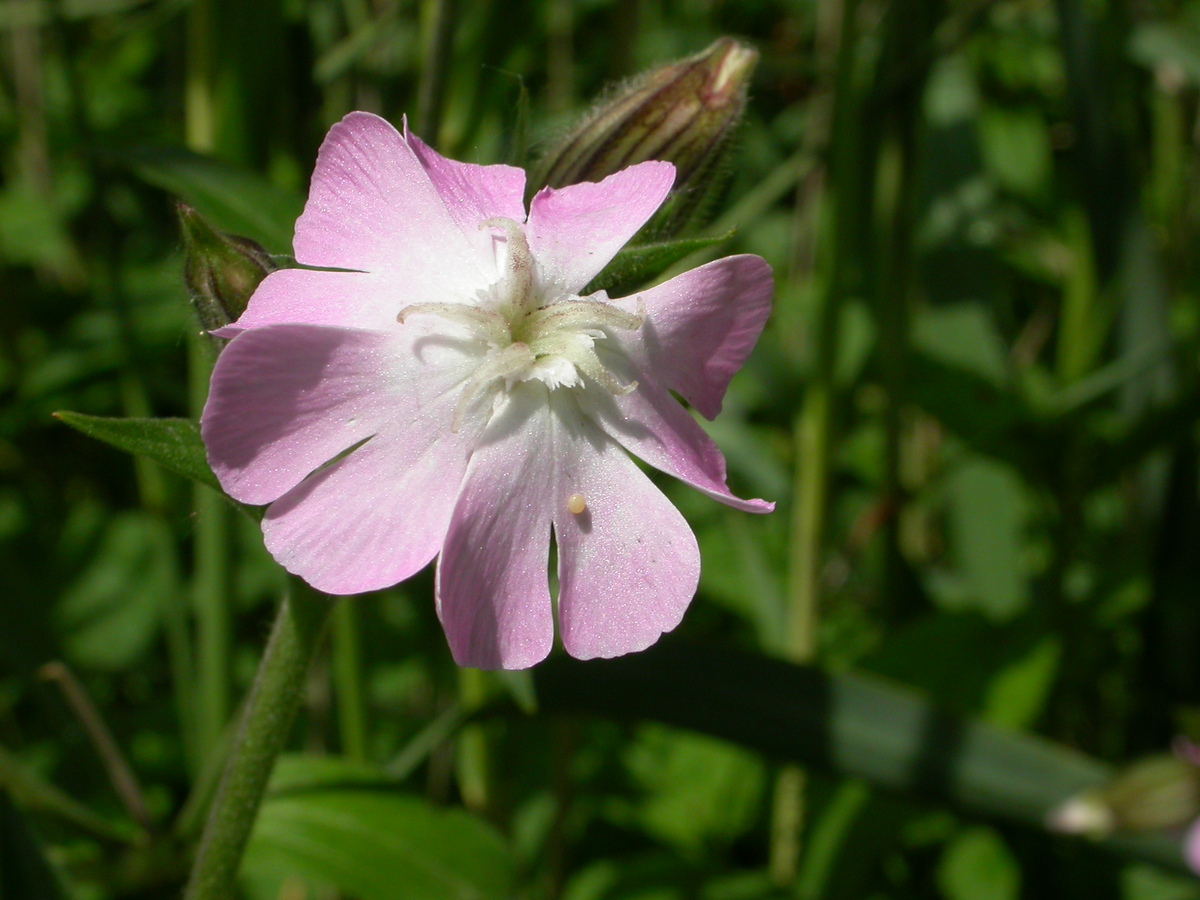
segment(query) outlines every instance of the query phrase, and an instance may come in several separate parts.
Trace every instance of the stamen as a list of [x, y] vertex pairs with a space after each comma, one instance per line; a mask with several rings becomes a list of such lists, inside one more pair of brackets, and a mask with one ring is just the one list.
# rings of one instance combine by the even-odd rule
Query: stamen
[[509, 343], [512, 337], [507, 321], [497, 313], [466, 304], [442, 303], [422, 303], [408, 306], [401, 310], [396, 320], [403, 325], [411, 315], [434, 315], [465, 326], [496, 344], [503, 345]]
[[615, 396], [624, 396], [635, 391], [639, 383], [635, 380], [623, 385], [600, 361], [593, 350], [589, 350], [578, 352], [578, 358], [570, 358], [577, 368]]
[[480, 223], [480, 228], [499, 228], [504, 232], [507, 244], [507, 253], [505, 265], [503, 305], [514, 315], [527, 309], [528, 304], [532, 303], [533, 269], [532, 256], [522, 227], [512, 219], [505, 217], [492, 217]]
[[579, 343], [577, 334], [565, 333], [551, 333], [539, 339], [531, 346], [537, 356], [555, 355], [567, 360], [585, 375], [616, 396], [625, 396], [637, 388], [637, 381], [624, 385], [605, 367], [591, 347]]
[[452, 423], [452, 431], [458, 433], [467, 411], [474, 402], [491, 387], [492, 383], [501, 378], [505, 378], [518, 374], [533, 364], [536, 357], [525, 343], [513, 343], [491, 356], [479, 365], [473, 374], [465, 383], [455, 407]]
[[639, 330], [644, 322], [644, 310], [639, 301], [639, 314], [628, 313], [610, 304], [593, 300], [580, 299], [560, 302], [531, 312], [523, 330], [530, 334], [541, 333], [545, 330], [566, 328], [577, 329], [593, 327], [612, 327], [624, 330]]

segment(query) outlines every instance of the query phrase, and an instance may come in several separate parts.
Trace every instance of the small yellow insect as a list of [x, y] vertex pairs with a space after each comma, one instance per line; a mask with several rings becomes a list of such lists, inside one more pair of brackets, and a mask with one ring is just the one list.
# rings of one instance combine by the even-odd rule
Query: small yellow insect
[[574, 493], [568, 498], [567, 503], [568, 511], [575, 515], [582, 515], [587, 509], [586, 499], [582, 494]]

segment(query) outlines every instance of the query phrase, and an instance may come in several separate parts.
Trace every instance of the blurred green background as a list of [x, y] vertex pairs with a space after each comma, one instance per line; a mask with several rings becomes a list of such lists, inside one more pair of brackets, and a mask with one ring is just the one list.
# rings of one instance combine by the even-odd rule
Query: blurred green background
[[702, 542], [701, 592], [677, 634], [627, 664], [549, 664], [531, 680], [455, 671], [433, 609], [430, 577], [341, 605], [243, 869], [246, 900], [441, 898], [604, 900], [1198, 898], [1200, 889], [1177, 860], [1178, 827], [1200, 812], [1196, 774], [1187, 766], [1113, 799], [1116, 834], [1105, 845], [1048, 833], [1040, 822], [1059, 802], [1200, 728], [1200, 275], [1194, 262], [1200, 234], [1200, 3], [1019, 0], [483, 0], [7, 0], [0, 8], [0, 824], [0, 896], [7, 900], [177, 897], [231, 720], [253, 673], [283, 582], [254, 524], [208, 490], [69, 430], [50, 415], [196, 416], [209, 359], [185, 295], [173, 197], [184, 197], [218, 226], [284, 254], [323, 132], [351, 108], [402, 117], [447, 155], [475, 162], [534, 161], [611, 83], [733, 35], [761, 53], [721, 194], [696, 233], [736, 235], [702, 254], [757, 252], [776, 269], [776, 313], [711, 431], [728, 456], [734, 491], [779, 501], [773, 516], [749, 517], [665, 483]]

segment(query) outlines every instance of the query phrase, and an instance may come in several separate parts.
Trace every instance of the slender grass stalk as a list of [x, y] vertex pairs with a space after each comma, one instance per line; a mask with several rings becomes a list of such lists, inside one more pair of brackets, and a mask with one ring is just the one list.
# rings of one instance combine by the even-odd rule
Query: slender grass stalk
[[55, 816], [102, 839], [126, 843], [131, 843], [144, 837], [144, 833], [123, 823], [112, 822], [94, 812], [24, 766], [19, 759], [0, 744], [0, 786], [22, 804]]
[[[201, 758], [216, 750], [229, 717], [230, 705], [230, 684], [231, 625], [227, 597], [230, 579], [228, 554], [230, 511], [224, 500], [209, 488], [197, 485], [193, 490], [193, 507], [195, 511], [193, 597], [196, 625], [195, 713], [196, 743]], [[211, 348], [197, 337], [189, 342], [189, 382], [193, 414], [198, 416], [203, 407], [211, 371]]]
[[1068, 388], [1089, 374], [1094, 367], [1101, 344], [1097, 339], [1107, 330], [1095, 318], [1097, 311], [1095, 305], [1097, 287], [1091, 249], [1091, 235], [1083, 210], [1071, 210], [1066, 225], [1068, 242], [1072, 253], [1072, 264], [1064, 284], [1058, 332], [1056, 366], [1060, 387]]
[[363, 679], [358, 600], [352, 598], [338, 601], [333, 612], [332, 626], [332, 672], [342, 753], [351, 760], [360, 761], [367, 759], [367, 707]]
[[[196, 758], [192, 760], [194, 772], [200, 760], [217, 749], [230, 709], [229, 667], [231, 628], [227, 597], [229, 581], [228, 570], [229, 512], [221, 498], [206, 488], [197, 485], [193, 490], [193, 507], [195, 512], [193, 602], [196, 621], [196, 645], [194, 711]], [[189, 13], [185, 107], [187, 144], [192, 150], [203, 153], [211, 152], [216, 146], [216, 111], [215, 12], [213, 0], [194, 0]], [[189, 394], [192, 415], [198, 417], [205, 401], [212, 363], [212, 349], [200, 334], [192, 336], [188, 346]]]
[[[481, 725], [475, 724], [464, 727], [457, 738], [455, 763], [460, 792], [465, 805], [469, 808], [482, 811], [487, 809], [490, 797], [490, 756], [486, 733]], [[486, 673], [475, 669], [459, 669], [458, 678], [460, 703], [464, 711], [469, 714], [481, 707], [487, 700], [489, 693]]]
[[425, 48], [418, 92], [417, 133], [433, 146], [438, 146], [448, 71], [450, 67], [457, 14], [457, 0], [426, 0], [422, 5], [422, 27]]
[[302, 698], [308, 670], [325, 625], [335, 604], [314, 592], [297, 579], [289, 579], [289, 589], [280, 607], [250, 692], [234, 743], [209, 813], [184, 900], [231, 900], [237, 871], [274, 764], [287, 741]]
[[197, 152], [211, 152], [215, 145], [216, 125], [215, 100], [215, 30], [213, 0], [192, 0], [187, 25], [187, 59], [185, 81], [185, 130], [187, 146]]
[[389, 776], [397, 781], [405, 779], [438, 748], [450, 740], [469, 718], [460, 705], [455, 704], [441, 712], [410, 740], [396, 757], [385, 766]]
[[41, 677], [58, 685], [71, 709], [79, 721], [101, 760], [110, 782], [130, 817], [148, 832], [152, 825], [140, 784], [133, 770], [104, 719], [84, 688], [66, 665], [60, 662], [51, 662], [42, 667], [39, 673]]
[[[789, 557], [792, 562], [789, 571], [785, 655], [790, 661], [806, 665], [816, 660], [818, 648], [817, 634], [821, 594], [820, 569], [825, 530], [831, 437], [832, 376], [827, 366], [806, 388], [802, 410], [796, 421], [794, 440], [797, 458], [793, 488], [793, 506]], [[793, 883], [799, 867], [801, 840], [804, 823], [805, 773], [800, 767], [788, 766], [780, 771], [775, 787], [771, 837], [770, 868], [773, 882], [782, 887]]]
[[[843, 285], [841, 279], [849, 243], [845, 238], [846, 221], [856, 195], [847, 179], [851, 167], [854, 130], [852, 125], [855, 0], [827, 0], [818, 11], [818, 49], [826, 84], [814, 102], [814, 120], [824, 126], [811, 136], [813, 156], [826, 156], [833, 187], [832, 197], [823, 194], [824, 173], [806, 184], [814, 186], [813, 196], [806, 196], [803, 182], [796, 204], [816, 203], [814, 254], [804, 251], [797, 231], [792, 281], [811, 274], [800, 272], [800, 261], [816, 255], [820, 272], [815, 277], [816, 296], [810, 327], [815, 362], [793, 430], [794, 469], [783, 655], [792, 662], [807, 664], [817, 660], [821, 584], [820, 577], [830, 473], [834, 376]], [[778, 775], [774, 791], [768, 865], [773, 882], [780, 887], [792, 887], [799, 869], [805, 814], [805, 773], [797, 766], [785, 766]]]
[[573, 47], [574, 17], [571, 0], [549, 0], [545, 7], [547, 39], [546, 54], [547, 77], [546, 94], [547, 107], [553, 114], [564, 114], [571, 109], [574, 95], [574, 58]]

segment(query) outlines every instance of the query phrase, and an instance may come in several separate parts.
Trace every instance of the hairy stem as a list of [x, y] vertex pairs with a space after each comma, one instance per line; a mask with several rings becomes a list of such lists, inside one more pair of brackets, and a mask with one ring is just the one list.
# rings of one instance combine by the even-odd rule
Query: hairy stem
[[303, 692], [307, 673], [325, 623], [334, 607], [332, 602], [293, 579], [280, 607], [246, 704], [235, 741], [206, 822], [184, 900], [231, 900], [241, 858], [276, 759], [287, 741]]

